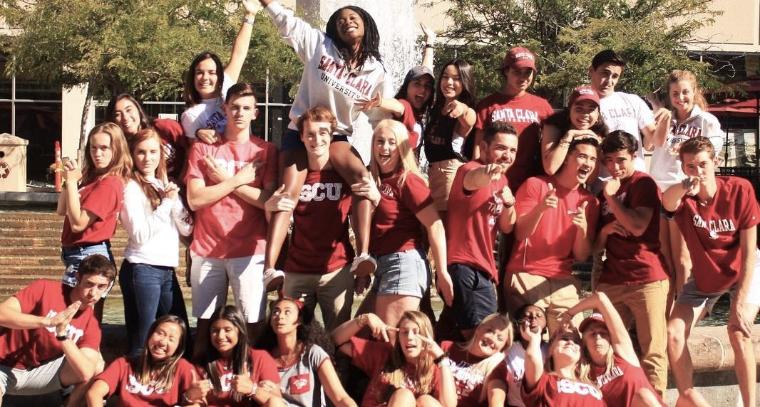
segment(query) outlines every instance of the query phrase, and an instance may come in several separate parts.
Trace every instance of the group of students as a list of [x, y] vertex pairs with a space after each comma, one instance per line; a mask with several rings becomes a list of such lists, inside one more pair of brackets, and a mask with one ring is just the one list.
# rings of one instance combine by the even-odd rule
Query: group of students
[[[395, 96], [378, 50], [379, 34], [371, 15], [353, 5], [336, 10], [323, 33], [272, 0], [259, 1], [305, 66], [280, 149], [250, 133], [258, 113], [253, 87], [237, 81], [248, 50], [256, 8], [252, 0], [242, 0], [246, 13], [226, 68], [215, 54], [205, 52], [193, 59], [185, 79], [186, 110], [180, 120], [149, 119], [134, 96], [120, 93], [109, 102], [106, 122], [91, 130], [82, 162], [63, 160], [64, 185], [57, 212], [65, 217], [62, 236], [63, 283], [39, 280], [0, 305], [0, 394], [41, 394], [67, 387], [68, 404], [102, 405], [107, 395], [118, 394], [123, 405], [333, 405], [393, 406], [662, 405], [669, 361], [683, 405], [707, 405], [692, 383], [692, 364], [686, 341], [692, 328], [725, 291], [732, 294], [728, 327], [743, 404], [755, 405], [755, 363], [750, 331], [760, 304], [756, 231], [760, 209], [749, 181], [715, 175], [723, 138], [717, 119], [708, 113], [694, 74], [673, 70], [667, 81], [669, 107], [653, 112], [640, 97], [614, 90], [627, 65], [613, 50], [600, 51], [589, 66], [590, 84], [574, 88], [567, 108], [556, 113], [546, 100], [527, 92], [537, 74], [535, 53], [520, 46], [508, 51], [502, 64], [503, 88], [477, 103], [472, 66], [459, 58], [444, 64], [437, 79], [432, 71], [434, 34], [426, 30], [423, 64], [410, 70]], [[123, 294], [129, 350], [106, 367], [101, 355], [98, 311], [117, 277], [109, 242], [120, 220], [129, 237], [118, 278]], [[188, 319], [176, 275], [180, 241], [187, 244], [193, 315], [198, 321], [194, 341], [188, 337]], [[332, 363], [333, 347], [370, 378], [362, 395], [354, 393], [345, 369]], [[583, 299], [571, 266], [594, 258], [594, 293]], [[384, 113], [371, 135], [357, 134], [352, 125], [361, 113]], [[371, 136], [368, 166], [351, 146], [352, 139]], [[429, 303], [432, 285], [445, 304], [437, 323]], [[352, 320], [354, 293], [368, 294]], [[265, 318], [267, 292], [280, 293]], [[627, 331], [635, 326], [639, 357]], [[235, 306], [226, 306], [228, 287], [233, 291]], [[324, 331], [313, 317], [318, 304]], [[647, 169], [643, 150], [654, 150]]]

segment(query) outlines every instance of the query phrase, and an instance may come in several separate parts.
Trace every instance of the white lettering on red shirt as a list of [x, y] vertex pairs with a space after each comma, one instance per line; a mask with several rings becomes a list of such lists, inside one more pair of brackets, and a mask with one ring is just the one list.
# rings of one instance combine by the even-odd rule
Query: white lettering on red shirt
[[[76, 344], [84, 334], [84, 329], [79, 329], [70, 324], [67, 324], [66, 331], [65, 335], [71, 340]], [[49, 310], [46, 317], [51, 319], [59, 313], [53, 310]], [[56, 327], [45, 327], [45, 329], [53, 335], [56, 335]]]
[[338, 201], [342, 199], [342, 183], [332, 183], [334, 182], [326, 183], [317, 182], [310, 185], [303, 185], [299, 199], [301, 202], [322, 201], [326, 199], [330, 201]]
[[598, 400], [602, 400], [602, 395], [600, 391], [595, 387], [591, 385], [562, 378], [557, 381], [558, 392], [562, 394], [568, 394], [589, 395], [593, 397]]

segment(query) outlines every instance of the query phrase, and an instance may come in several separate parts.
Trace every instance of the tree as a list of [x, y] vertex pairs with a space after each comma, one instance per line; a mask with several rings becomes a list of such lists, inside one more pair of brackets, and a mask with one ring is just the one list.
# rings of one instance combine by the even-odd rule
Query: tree
[[[241, 23], [242, 14], [236, 2], [225, 0], [46, 0], [31, 3], [25, 0], [0, 0], [0, 15], [17, 33], [6, 38], [9, 53], [13, 56], [6, 68], [6, 74], [20, 73], [51, 85], [68, 87], [88, 84], [88, 101], [96, 94], [110, 95], [127, 91], [141, 98], [177, 99], [181, 92], [184, 73], [193, 57], [203, 50], [213, 51], [226, 61], [230, 53], [233, 41]], [[297, 75], [299, 64], [294, 53], [279, 39], [269, 18], [260, 13], [255, 23], [251, 50], [241, 80], [262, 80], [268, 67], [276, 80], [287, 80]]]
[[535, 90], [559, 105], [574, 86], [587, 82], [587, 71], [593, 56], [600, 50], [611, 48], [628, 60], [628, 67], [618, 87], [632, 93], [647, 94], [660, 88], [671, 69], [689, 69], [705, 80], [707, 87], [714, 87], [717, 82], [708, 65], [688, 58], [685, 43], [691, 41], [697, 29], [711, 23], [717, 13], [708, 9], [711, 0], [454, 0], [447, 14], [454, 24], [443, 34], [448, 39], [450, 48], [442, 53], [444, 58], [455, 55], [474, 63], [481, 96], [500, 88], [500, 74], [497, 70], [506, 51], [511, 47], [519, 45], [526, 46], [538, 54], [540, 74], [536, 78]]

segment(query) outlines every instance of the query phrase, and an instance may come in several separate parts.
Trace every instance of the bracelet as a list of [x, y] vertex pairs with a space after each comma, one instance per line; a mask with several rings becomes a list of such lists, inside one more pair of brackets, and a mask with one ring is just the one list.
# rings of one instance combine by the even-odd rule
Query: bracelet
[[65, 334], [59, 335], [57, 333], [55, 338], [59, 341], [64, 341], [68, 339], [68, 336]]
[[246, 24], [253, 26], [253, 25], [255, 21], [255, 16], [250, 16], [246, 15], [243, 20], [243, 23]]
[[438, 365], [443, 361], [448, 358], [448, 354], [444, 353], [443, 354], [433, 360], [434, 364], [437, 365]]

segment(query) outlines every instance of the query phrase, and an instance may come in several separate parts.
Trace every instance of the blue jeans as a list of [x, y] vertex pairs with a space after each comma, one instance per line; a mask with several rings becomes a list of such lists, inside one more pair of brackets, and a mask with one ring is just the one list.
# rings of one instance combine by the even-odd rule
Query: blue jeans
[[[62, 253], [61, 257], [66, 269], [62, 279], [64, 284], [73, 287], [77, 285], [77, 272], [80, 264], [85, 258], [95, 254], [99, 254], [104, 256], [114, 263], [114, 258], [111, 251], [111, 246], [109, 241], [104, 241], [96, 244], [68, 247], [62, 247]], [[105, 298], [107, 292], [102, 296]]]
[[158, 317], [168, 314], [176, 315], [187, 323], [187, 315], [182, 295], [173, 267], [156, 266], [139, 263], [131, 263], [125, 259], [122, 264], [119, 275], [119, 281], [122, 292], [124, 305], [125, 321], [129, 342], [129, 348], [127, 356], [138, 356], [144, 346], [150, 326]]

